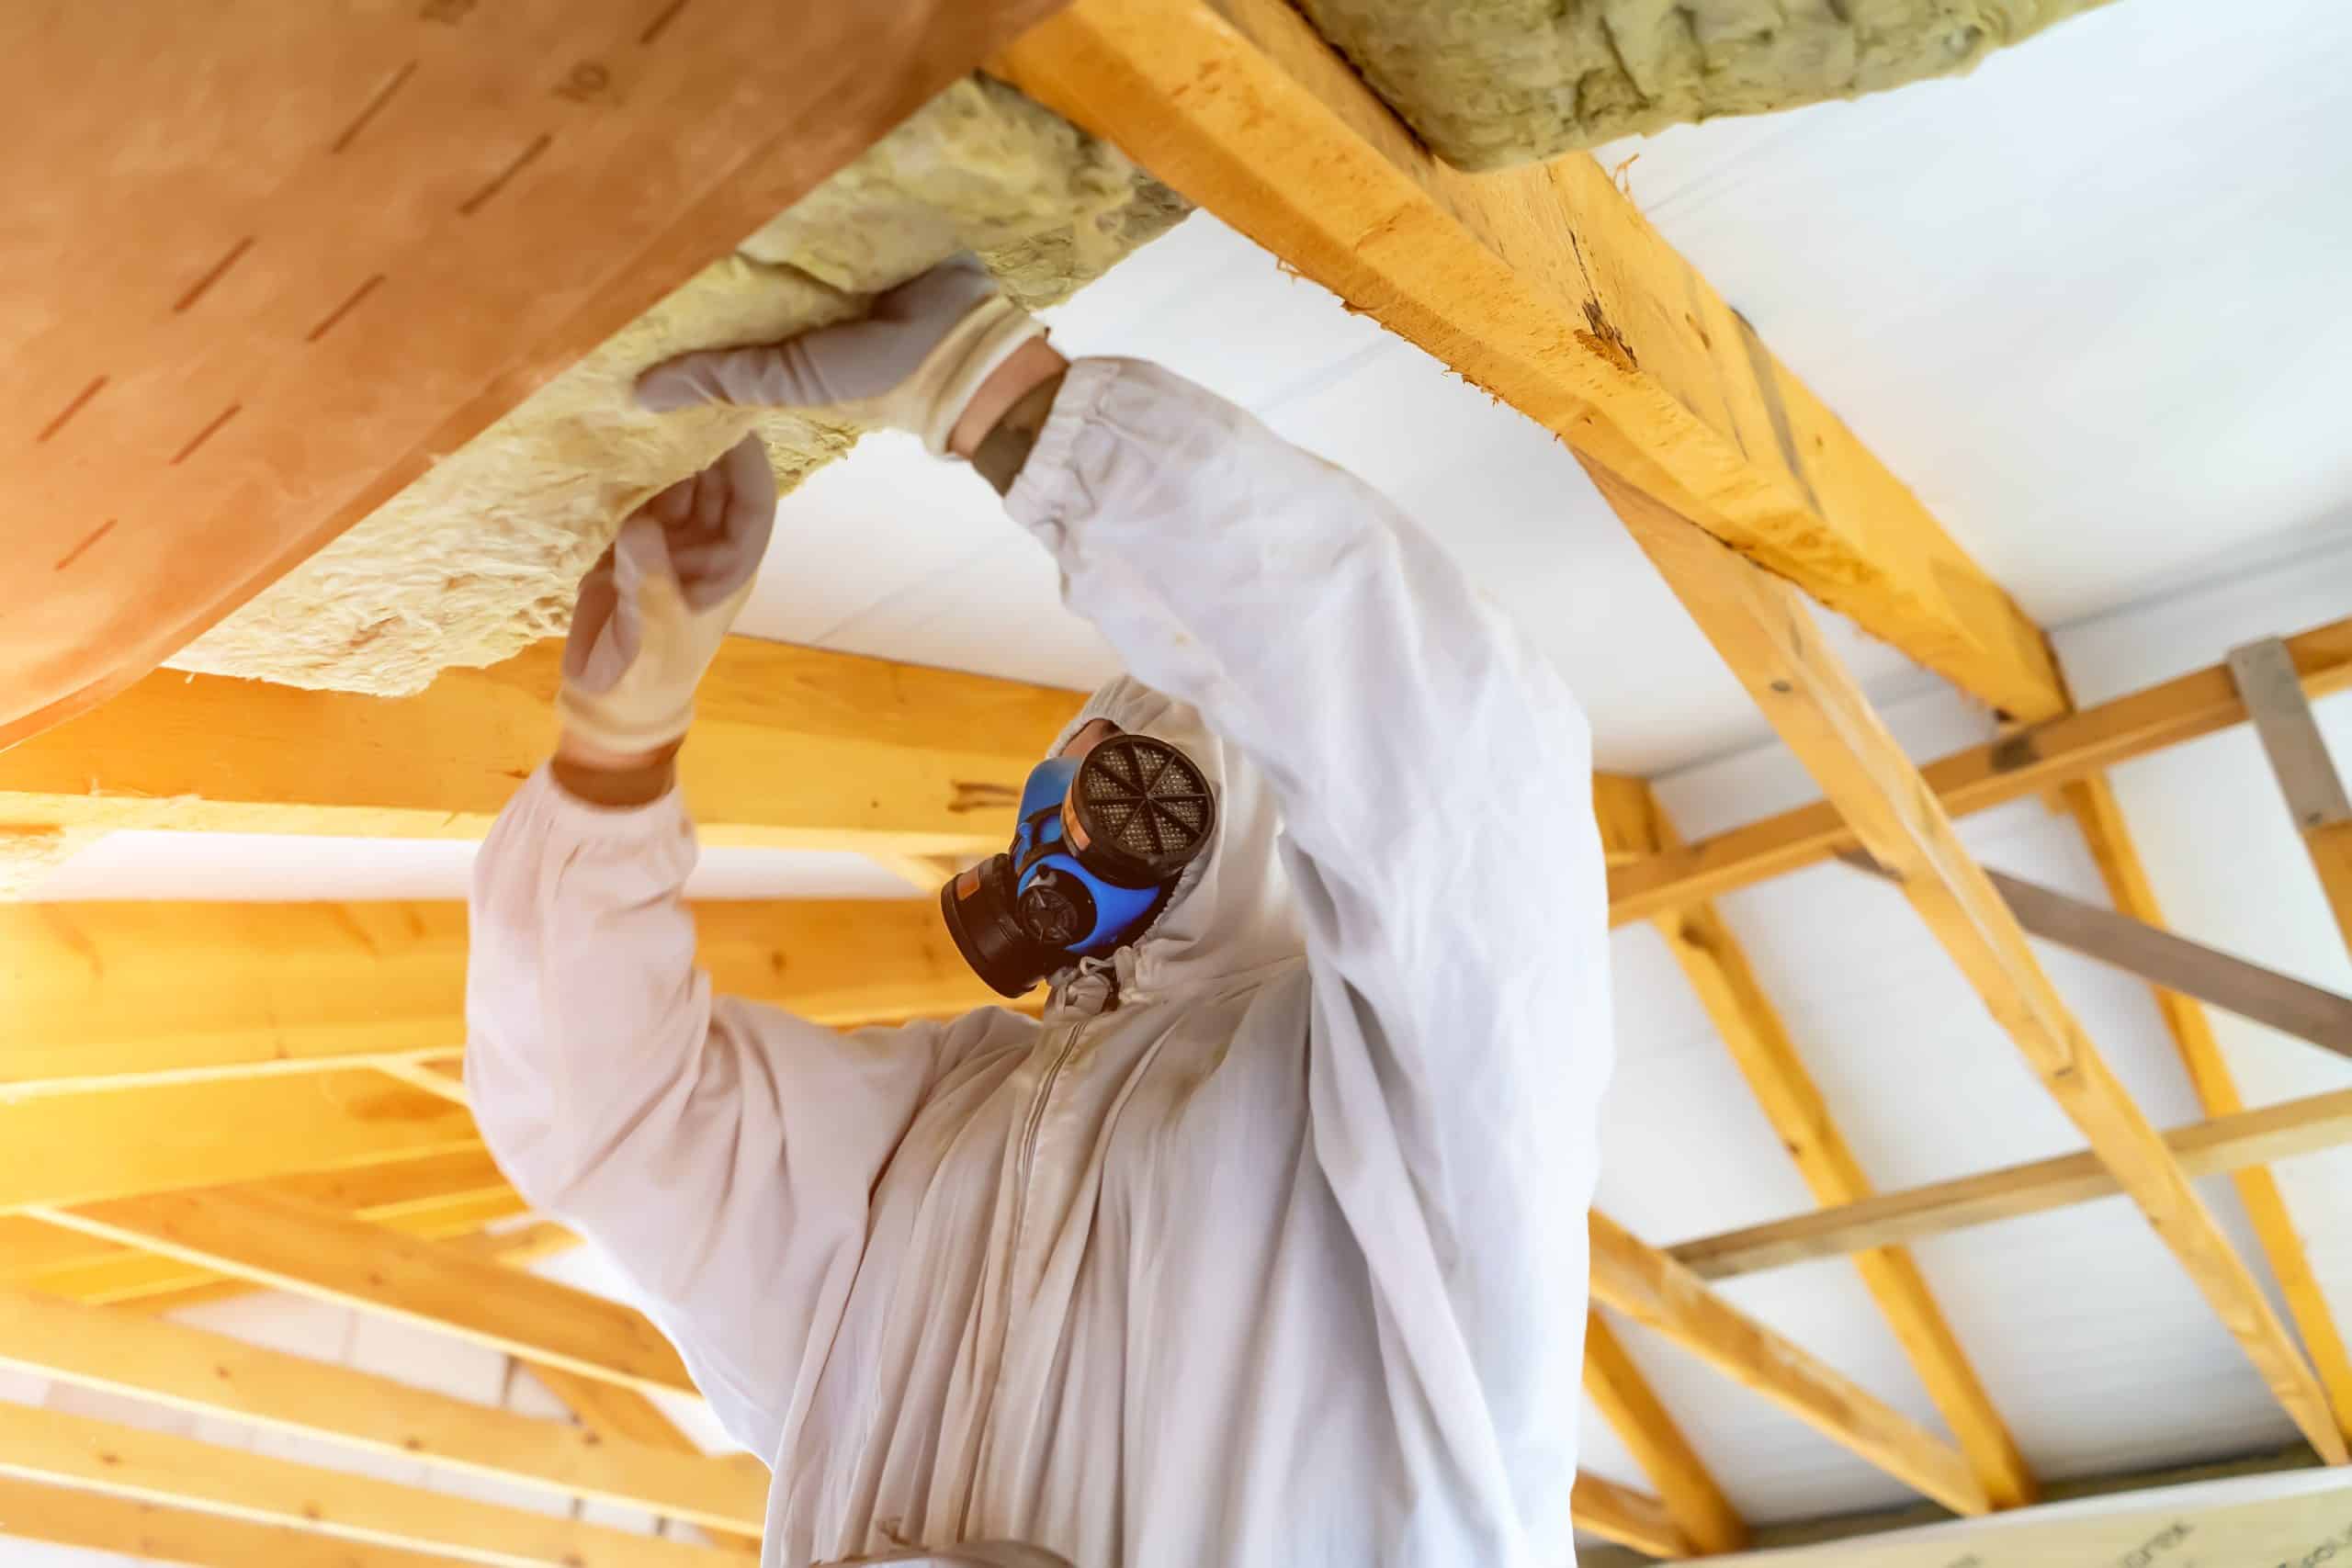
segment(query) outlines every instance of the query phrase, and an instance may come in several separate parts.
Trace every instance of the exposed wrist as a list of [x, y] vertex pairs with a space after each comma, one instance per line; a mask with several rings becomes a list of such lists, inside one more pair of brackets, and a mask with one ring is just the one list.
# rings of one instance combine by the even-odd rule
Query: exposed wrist
[[683, 739], [650, 750], [622, 751], [603, 747], [566, 731], [560, 740], [549, 769], [563, 792], [589, 805], [617, 807], [650, 804], [675, 785], [674, 760]]
[[949, 436], [948, 448], [953, 454], [972, 461], [982, 443], [1010, 411], [1044, 383], [1059, 379], [1069, 362], [1041, 337], [1023, 344], [989, 377], [967, 405]]

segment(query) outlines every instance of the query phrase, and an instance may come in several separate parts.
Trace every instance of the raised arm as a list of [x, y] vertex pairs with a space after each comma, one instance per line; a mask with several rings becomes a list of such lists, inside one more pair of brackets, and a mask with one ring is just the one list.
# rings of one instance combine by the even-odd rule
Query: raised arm
[[584, 585], [566, 661], [561, 751], [510, 801], [478, 857], [470, 910], [467, 1082], [486, 1141], [520, 1191], [601, 1243], [631, 1278], [734, 1437], [772, 1461], [789, 1409], [814, 1376], [866, 1241], [868, 1192], [939, 1072], [996, 1030], [1031, 1027], [1004, 1013], [843, 1036], [776, 1010], [712, 995], [680, 892], [695, 859], [695, 838], [670, 775], [697, 681], [750, 585], [775, 506], [764, 455], [753, 441], [642, 509]]

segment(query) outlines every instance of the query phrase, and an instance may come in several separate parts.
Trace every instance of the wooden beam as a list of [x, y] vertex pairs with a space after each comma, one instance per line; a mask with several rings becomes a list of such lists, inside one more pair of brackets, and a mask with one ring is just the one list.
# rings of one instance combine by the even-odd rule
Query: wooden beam
[[438, 1553], [497, 1568], [738, 1568], [734, 1556], [696, 1546], [482, 1503], [460, 1496], [210, 1445], [194, 1439], [50, 1410], [0, 1403], [0, 1476], [89, 1489], [119, 1497], [186, 1506], [262, 1523], [286, 1525], [358, 1542]]
[[1594, 1211], [1589, 1219], [1593, 1300], [1660, 1334], [1724, 1373], [1914, 1488], [1963, 1515], [1984, 1513], [1991, 1506], [1985, 1490], [1961, 1451], [1873, 1396], [1821, 1360], [1720, 1298], [1687, 1269]]
[[1679, 1559], [1691, 1554], [1693, 1543], [1681, 1532], [1662, 1500], [1589, 1472], [1578, 1472], [1571, 1490], [1571, 1510], [1576, 1527], [1655, 1557]]
[[[301, 1073], [420, 1060], [463, 1045], [468, 953], [465, 906], [454, 901], [254, 904], [140, 902], [0, 906], [0, 973], [11, 1003], [0, 1018], [0, 1085], [17, 1097]], [[928, 899], [729, 901], [695, 906], [698, 959], [718, 991], [784, 1007], [820, 1022], [843, 1026], [961, 1011], [1000, 1001], [959, 956]]]
[[562, 1422], [531, 1418], [349, 1369], [247, 1345], [241, 1340], [119, 1310], [82, 1305], [20, 1290], [0, 1289], [0, 1362], [54, 1380], [311, 1437], [378, 1453], [410, 1458], [559, 1494], [594, 1498], [756, 1535], [764, 1518], [765, 1481], [728, 1463], [637, 1443]]
[[[2334, 1408], [2339, 1428], [2352, 1438], [2352, 1360], [2273, 1174], [2263, 1166], [2247, 1166], [2233, 1173], [2236, 1190], [2291, 1317]], [[2164, 915], [2111, 784], [2102, 774], [2065, 785], [2064, 798], [2085, 839], [2118, 911], [2159, 928]], [[2228, 1118], [2243, 1112], [2244, 1104], [2229, 1066], [2203, 1009], [2188, 996], [2158, 984], [2154, 988], [2154, 1000], [2208, 1118]]]
[[[2352, 999], [2178, 935], [2156, 924], [2082, 900], [2025, 879], [1987, 868], [1984, 874], [2021, 927], [2029, 933], [2181, 995], [2199, 999], [2339, 1055], [2352, 1056]], [[1889, 874], [1857, 851], [1839, 858], [1860, 870], [1884, 877]], [[2075, 791], [2094, 781], [2075, 781], [2061, 792]]]
[[1896, 478], [1764, 346], [1745, 321], [1653, 229], [1589, 155], [1471, 176], [1435, 161], [1336, 52], [1283, 0], [1082, 0], [1020, 37], [991, 66], [1334, 293], [1668, 504], [1968, 691], [2024, 718], [2062, 712], [2065, 699], [2041, 633]]
[[[449, 1216], [469, 1219], [500, 1200], [521, 1203], [485, 1148], [476, 1147], [460, 1152], [347, 1170], [310, 1172], [278, 1179], [267, 1185], [288, 1196], [354, 1213], [379, 1224], [415, 1220], [427, 1225]], [[45, 1269], [76, 1267], [141, 1256], [24, 1216], [0, 1216], [0, 1281], [28, 1282]]]
[[297, 1173], [479, 1150], [479, 1134], [465, 1110], [361, 1069], [307, 1075], [163, 1085], [85, 1093], [0, 1099], [0, 1213], [189, 1187], [265, 1179]]
[[[2111, 1196], [2122, 1190], [2115, 1174], [2087, 1150], [1908, 1189], [1678, 1244], [1667, 1251], [1701, 1279], [1715, 1280], [1883, 1247]], [[2341, 1090], [2224, 1116], [2166, 1132], [2164, 1140], [2184, 1174], [2197, 1179], [2352, 1144], [2352, 1090]]]
[[[74, 1233], [90, 1255], [73, 1261], [14, 1272], [17, 1282], [43, 1292], [90, 1304], [118, 1304], [171, 1296], [219, 1282], [226, 1277], [178, 1258], [138, 1248], [102, 1247], [85, 1234]], [[391, 1233], [430, 1242], [477, 1235], [493, 1223], [528, 1213], [528, 1204], [509, 1188], [505, 1192], [456, 1197], [445, 1202], [390, 1215], [356, 1215]]]
[[0, 1478], [0, 1538], [15, 1538], [201, 1568], [455, 1568], [462, 1560], [438, 1554], [363, 1544], [311, 1532], [84, 1490]]
[[2346, 945], [2352, 948], [2352, 803], [2318, 727], [2290, 649], [2275, 637], [2233, 649], [2227, 663], [2247, 706]]
[[175, 1192], [41, 1213], [42, 1218], [125, 1245], [151, 1248], [209, 1270], [435, 1327], [526, 1359], [645, 1388], [696, 1392], [684, 1364], [662, 1333], [641, 1314], [614, 1302], [273, 1194], [215, 1192]]
[[[17, 449], [1, 479], [17, 567], [0, 581], [0, 748], [102, 702], [340, 533], [786, 208], [1055, 4], [1055, 0], [831, 0], [786, 7], [693, 5], [673, 10], [635, 0], [437, 1], [380, 8], [308, 7], [286, 17], [203, 7], [137, 28], [106, 7], [70, 7], [14, 40], [12, 64], [30, 81], [86, 83], [85, 92], [18, 138], [4, 193], [10, 209], [43, 212], [43, 243], [10, 259], [6, 403]], [[149, 213], [143, 244], [120, 243], [122, 211]]]
[[[581, 1246], [582, 1237], [559, 1223], [542, 1220], [514, 1227], [435, 1239], [436, 1246], [453, 1254], [521, 1269], [545, 1258], [555, 1256]], [[184, 1307], [258, 1292], [267, 1287], [233, 1276], [207, 1276], [212, 1281], [159, 1294], [140, 1296], [122, 1303], [122, 1310], [164, 1315]]]
[[[1873, 1190], [1735, 934], [1710, 902], [1700, 902], [1654, 922], [1815, 1200], [1827, 1206], [1869, 1197]], [[1967, 1454], [1996, 1508], [2019, 1507], [2037, 1500], [2039, 1486], [1914, 1258], [1899, 1248], [1858, 1253], [1853, 1260], [1863, 1282], [1938, 1409]], [[1655, 813], [1664, 848], [1679, 840], [1660, 808]]]
[[[398, 700], [164, 671], [139, 681], [86, 716], [0, 753], [0, 823], [475, 840], [551, 748], [561, 642], [550, 640], [497, 667], [447, 671], [424, 694]], [[1010, 840], [1013, 807], [1029, 769], [1083, 700], [1075, 693], [740, 637], [729, 638], [698, 693], [695, 743], [680, 753], [679, 774], [707, 844], [962, 854], [993, 852]]]
[[[2090, 708], [2024, 727], [1993, 742], [1956, 751], [1918, 770], [1949, 815], [1958, 817], [2040, 794], [2127, 761], [2245, 723], [2248, 712], [2225, 664], [2218, 664]], [[1751, 823], [1611, 871], [1611, 911], [1613, 923], [1642, 919], [1824, 861], [1861, 842], [1833, 803], [1824, 800]], [[2314, 697], [2352, 687], [2352, 617], [2324, 625], [2286, 639], [2288, 652], [2306, 694]]]
[[[605, 1440], [671, 1454], [694, 1456], [699, 1462], [722, 1467], [737, 1478], [738, 1483], [763, 1501], [771, 1480], [765, 1464], [748, 1453], [705, 1457], [700, 1449], [650, 1397], [634, 1388], [580, 1375], [557, 1365], [527, 1362], [527, 1371], [567, 1407], [587, 1431]], [[721, 1544], [756, 1553], [765, 1517], [761, 1513], [741, 1532], [720, 1532]]]
[[2157, 1134], [2106, 1064], [2039, 963], [2022, 929], [1959, 840], [1951, 819], [1819, 634], [1801, 596], [1604, 469], [1593, 468], [1595, 482], [1764, 713], [1854, 828], [1868, 852], [1900, 877], [1903, 892], [2054, 1100], [2118, 1179], [2309, 1441], [2335, 1463], [2351, 1458], [2316, 1377], [2266, 1295]]
[[1587, 1314], [1583, 1388], [1658, 1492], [1665, 1514], [1689, 1542], [1685, 1551], [1713, 1553], [1738, 1551], [1747, 1544], [1747, 1529], [1600, 1313]]

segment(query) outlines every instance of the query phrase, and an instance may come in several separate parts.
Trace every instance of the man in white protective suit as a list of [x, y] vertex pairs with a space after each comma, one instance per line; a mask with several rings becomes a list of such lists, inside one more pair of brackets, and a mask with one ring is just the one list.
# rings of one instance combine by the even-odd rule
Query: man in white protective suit
[[1401, 1564], [1567, 1568], [1597, 1113], [1611, 1055], [1604, 879], [1582, 714], [1548, 666], [1415, 525], [1355, 479], [1278, 439], [1240, 410], [1148, 363], [1063, 359], [970, 262], [957, 260], [881, 297], [871, 318], [774, 344], [687, 355], [640, 379], [645, 404], [830, 405], [974, 464], [1059, 565], [1067, 604], [1096, 626], [1133, 673], [1095, 694], [1030, 782], [1013, 846], [944, 889], [941, 906], [965, 955], [1001, 991], [1051, 984], [1041, 1021], [1008, 1010], [844, 1033], [709, 990], [681, 894], [697, 843], [672, 773], [697, 682], [751, 587], [776, 502], [755, 439], [640, 508], [582, 587], [565, 661], [560, 750], [506, 807], [480, 857], [473, 896], [467, 1080], [486, 1139], [520, 1190], [601, 1243], [627, 1272], [731, 1434], [772, 1466], [764, 1563], [895, 1561], [1116, 1568]]

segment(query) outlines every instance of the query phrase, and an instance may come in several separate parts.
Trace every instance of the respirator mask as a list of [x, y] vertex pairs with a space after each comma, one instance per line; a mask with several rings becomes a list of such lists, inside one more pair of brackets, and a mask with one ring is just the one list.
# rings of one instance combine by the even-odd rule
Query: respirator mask
[[942, 916], [963, 957], [985, 982], [1005, 997], [1018, 997], [1080, 958], [1107, 953], [1141, 932], [1164, 906], [1184, 869], [1208, 844], [1216, 821], [1216, 803], [1202, 771], [1177, 748], [1148, 736], [1121, 732], [1106, 737], [1076, 760], [1051, 759], [1034, 767], [1023, 788], [1012, 848], [960, 873], [941, 889]]

